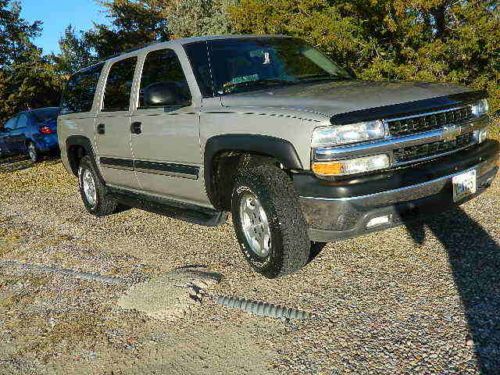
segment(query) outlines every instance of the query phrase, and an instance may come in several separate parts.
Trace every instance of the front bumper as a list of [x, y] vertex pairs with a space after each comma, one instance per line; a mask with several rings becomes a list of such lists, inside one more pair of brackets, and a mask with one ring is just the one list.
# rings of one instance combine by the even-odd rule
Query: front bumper
[[[360, 177], [342, 181], [327, 181], [319, 179], [310, 174], [296, 174], [293, 180], [300, 197], [302, 208], [309, 226], [310, 240], [324, 242], [353, 237], [399, 225], [441, 212], [470, 200], [485, 190], [492, 182], [498, 171], [499, 142], [489, 140], [482, 144], [433, 161], [406, 168], [375, 175]], [[453, 202], [452, 177], [473, 168], [477, 173], [477, 193], [457, 203]], [[368, 228], [367, 224], [374, 218], [388, 215], [391, 222]]]

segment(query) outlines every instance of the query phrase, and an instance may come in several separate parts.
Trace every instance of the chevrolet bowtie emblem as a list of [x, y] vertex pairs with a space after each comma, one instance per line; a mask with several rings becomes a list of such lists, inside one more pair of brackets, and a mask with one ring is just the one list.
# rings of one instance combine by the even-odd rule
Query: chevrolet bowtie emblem
[[442, 137], [444, 141], [452, 141], [456, 139], [462, 133], [462, 129], [460, 126], [454, 125], [448, 125], [450, 126], [445, 126], [443, 129]]

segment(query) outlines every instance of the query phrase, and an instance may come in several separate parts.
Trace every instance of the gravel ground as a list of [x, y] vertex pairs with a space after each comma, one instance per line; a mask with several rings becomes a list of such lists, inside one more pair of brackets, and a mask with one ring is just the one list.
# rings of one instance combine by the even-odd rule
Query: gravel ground
[[[0, 373], [43, 374], [94, 373], [98, 374], [283, 373], [392, 373], [491, 374], [500, 373], [500, 265], [499, 179], [485, 194], [461, 207], [420, 225], [401, 227], [351, 240], [329, 244], [302, 272], [272, 281], [264, 279], [251, 271], [241, 255], [230, 222], [217, 228], [206, 228], [136, 210], [128, 210], [107, 218], [97, 219], [87, 214], [78, 195], [76, 179], [66, 173], [58, 160], [51, 160], [35, 165], [22, 159], [0, 160]], [[281, 304], [315, 313], [318, 317], [305, 321], [290, 321], [259, 317], [217, 305], [207, 298], [193, 306], [183, 317], [172, 321], [155, 319], [140, 311], [122, 309], [117, 302], [127, 294], [131, 284], [153, 278], [160, 278], [178, 267], [199, 267], [223, 275], [221, 282], [211, 286], [209, 292]]]

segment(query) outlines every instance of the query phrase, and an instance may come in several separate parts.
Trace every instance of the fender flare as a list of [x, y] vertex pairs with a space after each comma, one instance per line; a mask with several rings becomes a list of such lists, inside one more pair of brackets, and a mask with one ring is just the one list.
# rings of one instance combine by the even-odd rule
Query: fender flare
[[294, 147], [289, 141], [279, 138], [270, 136], [251, 134], [227, 134], [225, 135], [215, 136], [208, 139], [205, 146], [204, 159], [204, 174], [206, 193], [213, 204], [216, 200], [214, 196], [214, 187], [212, 179], [213, 171], [213, 161], [216, 155], [222, 152], [228, 152], [232, 151], [247, 152], [275, 158], [287, 169], [293, 169], [300, 170], [304, 168]]
[[66, 146], [66, 157], [68, 158], [68, 162], [72, 169], [74, 174], [77, 175], [77, 172], [73, 162], [71, 160], [69, 155], [69, 151], [70, 147], [75, 146], [79, 146], [83, 147], [87, 155], [91, 157], [93, 163], [97, 170], [102, 181], [104, 181], [100, 174], [100, 170], [97, 166], [96, 159], [96, 155], [93, 148], [92, 143], [90, 139], [84, 136], [80, 135], [74, 135], [68, 137], [65, 142]]

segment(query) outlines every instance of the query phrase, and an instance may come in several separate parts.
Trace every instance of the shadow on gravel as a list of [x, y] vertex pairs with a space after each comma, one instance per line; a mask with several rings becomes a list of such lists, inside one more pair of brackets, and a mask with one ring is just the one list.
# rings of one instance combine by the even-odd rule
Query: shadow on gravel
[[[14, 156], [10, 157], [0, 158], [0, 172], [13, 172], [28, 169], [35, 165], [28, 157], [24, 156]], [[49, 155], [44, 155], [40, 161], [52, 163], [57, 163], [59, 160], [59, 154], [47, 154]]]
[[424, 225], [428, 227], [446, 249], [456, 286], [461, 298], [469, 328], [470, 336], [464, 339], [469, 345], [473, 343], [479, 368], [482, 374], [500, 374], [500, 247], [490, 235], [461, 209], [457, 208], [434, 219], [429, 219], [422, 223], [408, 224], [407, 228], [415, 242], [421, 244], [425, 241], [425, 234]]

